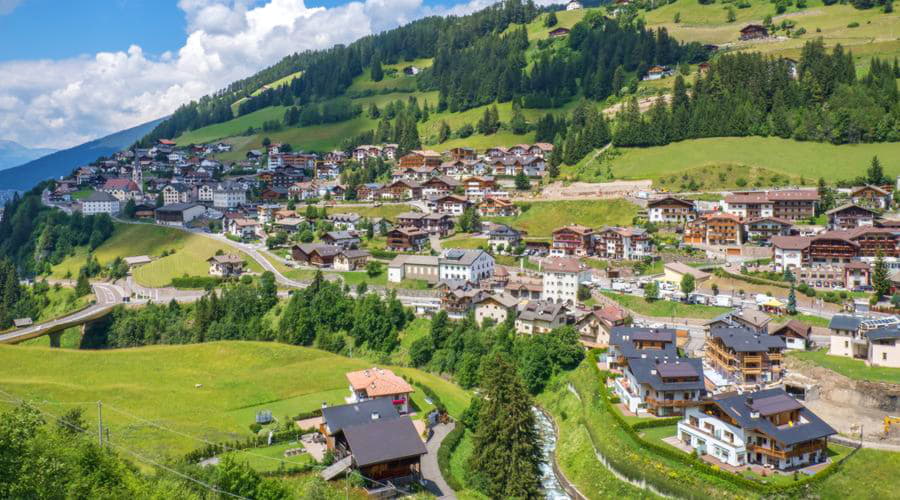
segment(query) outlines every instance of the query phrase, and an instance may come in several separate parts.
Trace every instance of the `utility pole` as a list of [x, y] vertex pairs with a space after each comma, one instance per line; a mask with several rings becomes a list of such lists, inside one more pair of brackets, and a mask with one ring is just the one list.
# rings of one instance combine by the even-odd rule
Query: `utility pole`
[[102, 412], [102, 401], [98, 401], [97, 406], [98, 404], [98, 439], [101, 449], [103, 445], [103, 435]]

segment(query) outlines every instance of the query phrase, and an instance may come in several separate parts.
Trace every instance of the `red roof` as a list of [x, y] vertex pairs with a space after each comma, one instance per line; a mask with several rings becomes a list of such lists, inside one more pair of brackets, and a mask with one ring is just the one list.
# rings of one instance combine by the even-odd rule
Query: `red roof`
[[159, 139], [158, 142], [162, 145], [167, 145], [172, 146], [176, 145], [176, 142], [171, 140], [165, 139]]

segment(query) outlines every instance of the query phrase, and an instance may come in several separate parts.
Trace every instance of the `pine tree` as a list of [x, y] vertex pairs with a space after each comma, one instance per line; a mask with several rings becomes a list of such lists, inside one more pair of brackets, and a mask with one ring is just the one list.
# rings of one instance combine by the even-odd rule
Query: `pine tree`
[[381, 60], [377, 53], [373, 57], [371, 69], [371, 79], [375, 82], [380, 82], [384, 77], [383, 69], [381, 65]]
[[438, 137], [438, 143], [442, 143], [446, 142], [449, 138], [451, 134], [451, 130], [449, 125], [444, 121], [442, 121], [439, 128]]
[[788, 314], [793, 315], [797, 314], [797, 306], [795, 289], [792, 283], [789, 292], [787, 306], [787, 310]]
[[551, 11], [546, 17], [544, 22], [544, 26], [549, 28], [557, 25], [558, 21], [557, 17], [555, 12]]
[[531, 401], [516, 367], [501, 354], [497, 353], [483, 364], [482, 384], [484, 397], [474, 432], [474, 450], [467, 464], [472, 483], [478, 490], [492, 498], [509, 498], [532, 499], [541, 498], [540, 477], [541, 448]]
[[91, 287], [90, 283], [86, 274], [81, 273], [78, 278], [75, 289], [75, 292], [78, 297], [82, 297], [91, 293]]
[[867, 182], [872, 185], [878, 185], [887, 183], [889, 181], [884, 174], [883, 168], [877, 156], [873, 156], [870, 166], [867, 171]]
[[563, 162], [569, 165], [574, 165], [579, 161], [577, 145], [578, 147], [577, 135], [574, 127], [570, 127], [566, 135], [565, 146], [564, 151], [562, 156]]
[[872, 277], [872, 283], [876, 296], [880, 298], [889, 295], [891, 286], [888, 268], [880, 249], [876, 256]]
[[514, 182], [516, 189], [521, 191], [530, 190], [531, 186], [530, 182], [523, 169], [516, 174]]

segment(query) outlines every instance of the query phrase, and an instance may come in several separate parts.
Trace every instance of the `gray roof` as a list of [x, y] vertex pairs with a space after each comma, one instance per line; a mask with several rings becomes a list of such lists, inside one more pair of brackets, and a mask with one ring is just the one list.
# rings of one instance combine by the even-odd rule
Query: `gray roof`
[[[639, 327], [620, 326], [612, 328], [609, 344], [616, 347], [623, 356], [629, 359], [642, 358], [663, 358], [667, 356], [672, 359], [677, 358], [676, 337], [675, 329], [654, 329]], [[634, 340], [655, 341], [665, 342], [663, 349], [648, 348], [640, 349], [634, 346]]]
[[521, 307], [518, 317], [523, 320], [529, 321], [536, 320], [541, 320], [551, 322], [556, 318], [564, 313], [564, 308], [563, 304], [546, 301], [530, 301]]
[[166, 205], [162, 207], [156, 208], [156, 212], [181, 212], [188, 209], [198, 206], [200, 206], [194, 203], [176, 203], [174, 204]]
[[846, 315], [835, 315], [831, 319], [828, 326], [831, 330], [840, 330], [857, 331], [863, 319], [858, 317]]
[[712, 327], [710, 333], [711, 337], [720, 339], [727, 347], [732, 349], [736, 352], [759, 352], [768, 351], [770, 348], [785, 349], [785, 340], [778, 336], [756, 333], [758, 332], [742, 327], [733, 326], [731, 327]]
[[[838, 433], [834, 429], [811, 411], [800, 404], [790, 396], [783, 389], [777, 388], [729, 396], [714, 401], [722, 410], [737, 421], [742, 428], [754, 430], [765, 434], [786, 445], [791, 445], [825, 437]], [[795, 410], [799, 409], [801, 415], [807, 423], [795, 422], [792, 426], [788, 425], [777, 426], [763, 417], [784, 411]], [[754, 418], [750, 415], [754, 412], [758, 412], [760, 417]]]
[[347, 427], [369, 423], [372, 419], [372, 414], [377, 414], [379, 419], [385, 419], [399, 418], [400, 416], [392, 402], [389, 398], [378, 398], [358, 403], [322, 408], [322, 417], [330, 432], [334, 434]]
[[[702, 362], [700, 359], [674, 357], [676, 358], [658, 358], [654, 359], [644, 358], [629, 359], [628, 369], [639, 383], [648, 384], [655, 390], [705, 390]], [[667, 381], [663, 378], [694, 378], [694, 380], [673, 382]]]
[[107, 192], [95, 191], [82, 201], [87, 202], [110, 202], [117, 201], [119, 200]]
[[483, 254], [487, 254], [482, 250], [467, 250], [451, 248], [445, 251], [443, 255], [439, 260], [440, 264], [470, 265]]
[[346, 250], [342, 250], [341, 254], [348, 258], [353, 258], [368, 257], [372, 254], [365, 250], [351, 249]]
[[870, 341], [887, 340], [895, 340], [900, 339], [900, 329], [896, 325], [891, 327], [885, 327], [870, 331], [866, 333], [866, 335]]
[[357, 467], [364, 467], [423, 455], [428, 452], [411, 420], [408, 416], [398, 418], [386, 419], [378, 419], [365, 424], [346, 427], [343, 431]]
[[325, 234], [330, 238], [335, 240], [339, 240], [358, 239], [357, 236], [347, 231], [330, 231]]

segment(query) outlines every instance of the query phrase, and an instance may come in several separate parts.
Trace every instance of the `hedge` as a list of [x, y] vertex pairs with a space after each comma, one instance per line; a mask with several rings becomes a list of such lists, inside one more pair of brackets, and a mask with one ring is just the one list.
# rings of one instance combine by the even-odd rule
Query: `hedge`
[[367, 249], [371, 255], [375, 258], [384, 259], [392, 259], [399, 255], [397, 252], [389, 251], [380, 249], [376, 249]]
[[636, 430], [660, 427], [664, 427], [672, 425], [676, 425], [680, 420], [681, 422], [681, 417], [675, 416], [677, 417], [659, 418], [640, 421], [632, 425], [632, 429]]
[[458, 446], [465, 434], [465, 428], [462, 424], [458, 422], [455, 428], [449, 433], [445, 437], [438, 451], [437, 459], [440, 471], [444, 479], [452, 490], [457, 491], [462, 491], [465, 487], [460, 484], [458, 479], [452, 474], [450, 462], [453, 453]]
[[184, 276], [180, 277], [172, 278], [171, 283], [173, 287], [180, 289], [205, 289], [218, 286], [223, 281], [221, 278], [206, 276]]
[[[182, 460], [186, 463], [195, 463], [200, 461], [226, 452], [264, 446], [268, 444], [268, 435], [255, 435], [248, 437], [242, 441], [221, 442], [204, 446], [187, 453]], [[303, 430], [297, 429], [290, 429], [274, 432], [272, 436], [272, 444], [295, 439], [298, 439]]]
[[[643, 422], [631, 427], [613, 408], [609, 401], [607, 391], [603, 388], [607, 379], [605, 372], [601, 372], [597, 366], [595, 351], [591, 351], [588, 356], [588, 362], [593, 371], [600, 380], [601, 386], [600, 395], [601, 409], [611, 415], [637, 445], [644, 447], [661, 456], [680, 462], [689, 467], [699, 469], [704, 473], [725, 481], [740, 488], [764, 495], [784, 494], [789, 495], [799, 493], [801, 489], [819, 483], [839, 470], [846, 459], [852, 456], [858, 449], [854, 450], [838, 462], [832, 464], [813, 476], [809, 476], [787, 485], [762, 484], [739, 475], [723, 471], [709, 464], [701, 459], [666, 446], [648, 441], [639, 436], [635, 429], [657, 426], [650, 422], [642, 426]], [[653, 477], [640, 477], [662, 491], [670, 491], [678, 488], [671, 484], [656, 484]], [[664, 422], [656, 425], [671, 425], [673, 420], [677, 423], [677, 419], [665, 419]], [[590, 427], [585, 426], [595, 444], [597, 440]]]
[[778, 282], [740, 274], [731, 273], [721, 268], [716, 268], [713, 273], [719, 277], [725, 277], [743, 281], [751, 284], [767, 286], [773, 286], [788, 289], [790, 285], [782, 282]]

